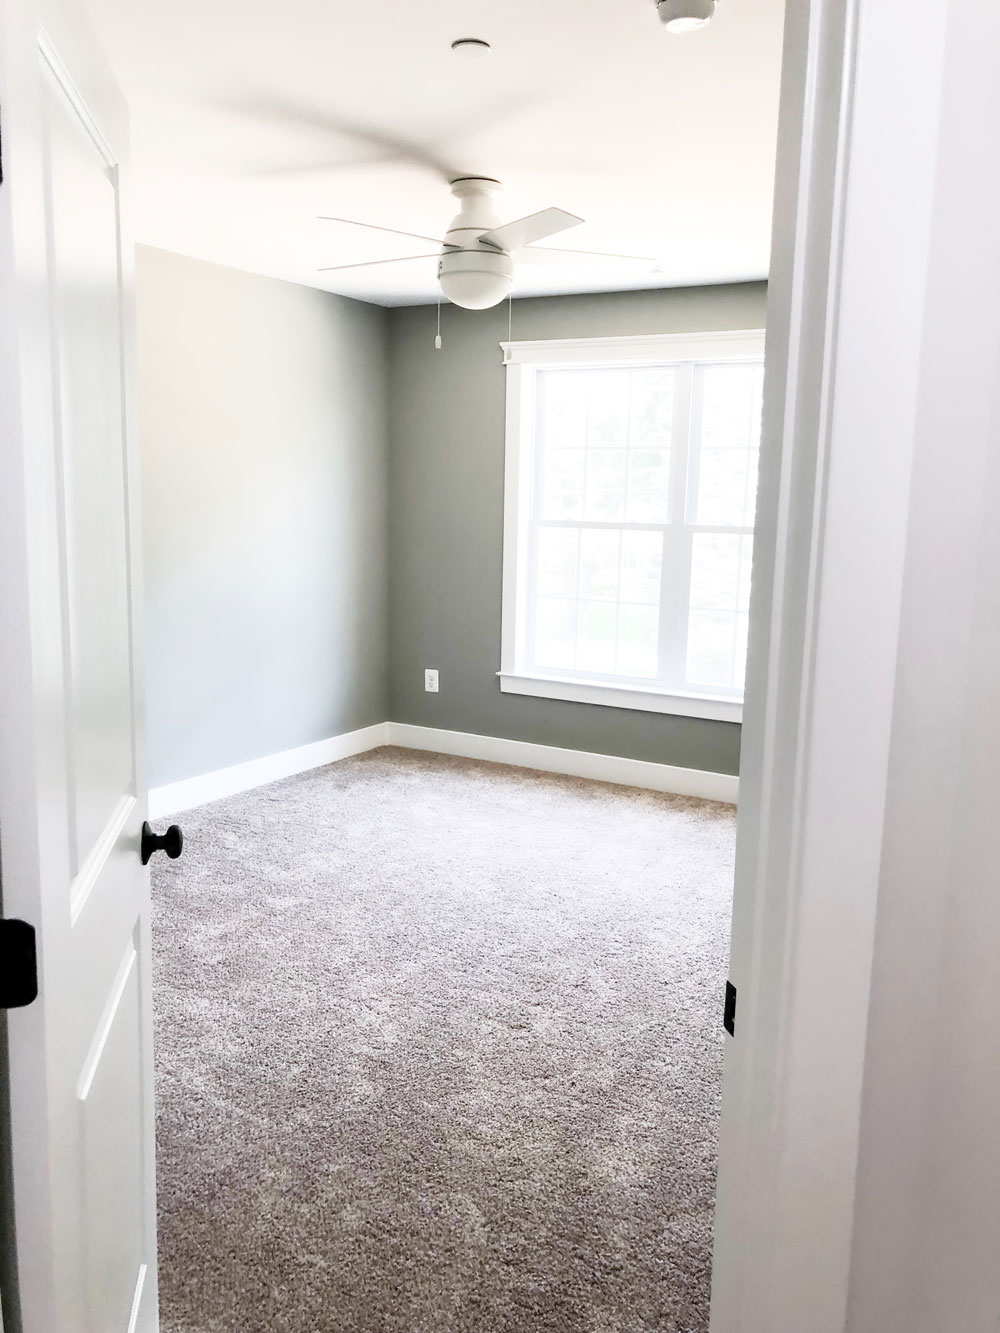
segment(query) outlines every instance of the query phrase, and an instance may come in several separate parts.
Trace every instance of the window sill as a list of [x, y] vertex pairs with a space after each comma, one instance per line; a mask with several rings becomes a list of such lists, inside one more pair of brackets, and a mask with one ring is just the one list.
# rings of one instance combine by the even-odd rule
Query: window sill
[[505, 672], [498, 673], [502, 692], [621, 708], [738, 723], [742, 722], [743, 700], [654, 690], [632, 685], [597, 684], [583, 680]]

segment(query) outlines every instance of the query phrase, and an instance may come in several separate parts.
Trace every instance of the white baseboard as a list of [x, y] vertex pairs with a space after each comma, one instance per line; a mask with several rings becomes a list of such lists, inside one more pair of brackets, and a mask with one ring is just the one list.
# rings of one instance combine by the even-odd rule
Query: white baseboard
[[526, 742], [392, 722], [386, 723], [388, 744], [546, 771], [735, 804], [738, 796], [738, 780], [736, 776]]
[[381, 746], [392, 745], [528, 768], [735, 804], [738, 796], [738, 780], [736, 776], [514, 740], [392, 722], [386, 722], [150, 790], [148, 803], [150, 819], [157, 819], [325, 765]]
[[325, 765], [350, 756], [387, 744], [387, 723], [379, 723], [368, 727], [220, 770], [153, 789], [149, 793], [149, 818], [156, 819]]

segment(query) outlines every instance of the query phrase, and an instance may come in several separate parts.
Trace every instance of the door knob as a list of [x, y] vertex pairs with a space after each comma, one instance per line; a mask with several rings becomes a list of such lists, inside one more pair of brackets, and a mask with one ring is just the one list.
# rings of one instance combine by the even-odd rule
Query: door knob
[[154, 853], [163, 850], [170, 859], [177, 859], [181, 854], [183, 847], [183, 835], [179, 826], [173, 825], [169, 826], [164, 834], [158, 834], [154, 833], [149, 823], [145, 821], [142, 826], [141, 847], [141, 860], [143, 865], [147, 864]]

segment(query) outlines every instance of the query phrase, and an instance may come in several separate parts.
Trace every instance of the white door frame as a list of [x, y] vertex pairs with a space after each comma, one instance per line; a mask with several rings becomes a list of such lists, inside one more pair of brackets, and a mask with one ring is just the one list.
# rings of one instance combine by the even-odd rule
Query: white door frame
[[847, 1324], [864, 1065], [893, 713], [936, 160], [935, 151], [948, 5], [927, 0], [790, 0], [787, 12], [769, 313], [764, 428], [743, 746], [731, 975], [738, 994], [735, 1038], [728, 1045], [724, 1083], [711, 1329], [718, 1333], [842, 1333]]

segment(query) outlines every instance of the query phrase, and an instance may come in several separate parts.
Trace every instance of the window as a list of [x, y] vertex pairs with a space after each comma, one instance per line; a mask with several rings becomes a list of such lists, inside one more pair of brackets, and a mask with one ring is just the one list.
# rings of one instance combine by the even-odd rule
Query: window
[[501, 688], [505, 691], [730, 720], [741, 718], [763, 378], [763, 333], [755, 331], [691, 336], [504, 344], [508, 378]]

